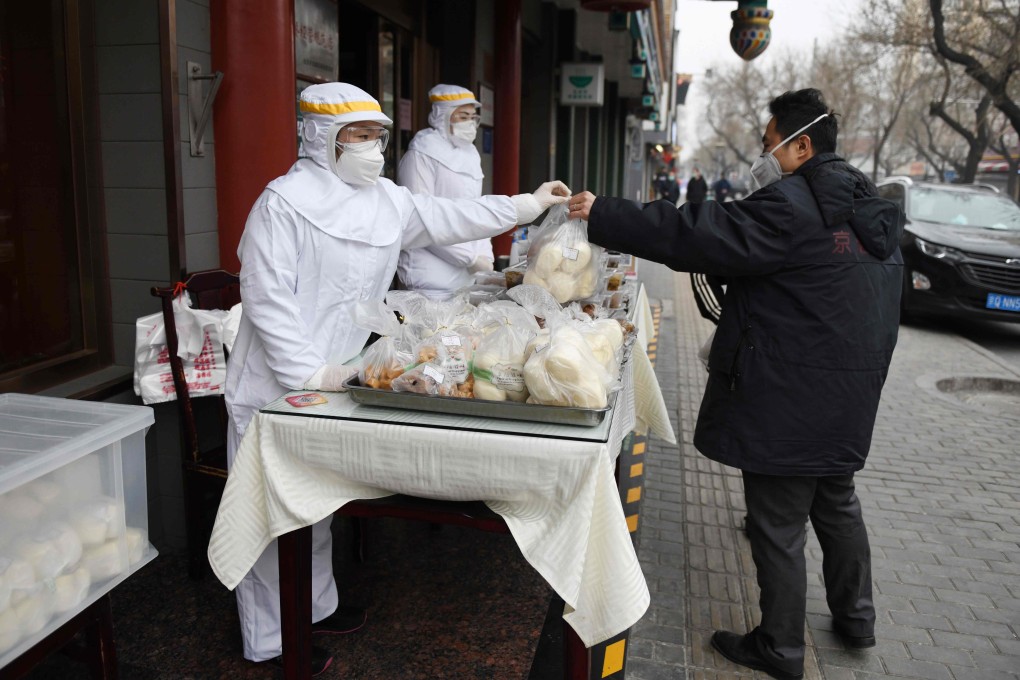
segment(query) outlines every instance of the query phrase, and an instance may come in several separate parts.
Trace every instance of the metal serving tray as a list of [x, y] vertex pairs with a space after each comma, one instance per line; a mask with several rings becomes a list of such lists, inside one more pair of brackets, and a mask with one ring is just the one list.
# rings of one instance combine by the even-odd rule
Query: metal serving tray
[[[597, 409], [588, 409], [572, 407], [548, 406], [507, 401], [496, 401], [437, 396], [383, 390], [361, 386], [359, 376], [355, 375], [343, 383], [353, 402], [372, 406], [443, 413], [454, 415], [505, 419], [590, 427], [600, 424], [612, 406]], [[609, 398], [612, 405], [616, 393], [612, 393]]]

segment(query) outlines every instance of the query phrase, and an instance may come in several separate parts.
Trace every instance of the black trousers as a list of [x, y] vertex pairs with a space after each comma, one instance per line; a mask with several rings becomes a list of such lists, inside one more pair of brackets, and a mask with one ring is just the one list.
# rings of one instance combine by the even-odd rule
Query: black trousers
[[802, 673], [804, 660], [806, 604], [806, 522], [810, 518], [823, 552], [823, 572], [827, 601], [836, 628], [851, 636], [870, 636], [874, 634], [875, 614], [872, 593], [870, 546], [852, 475], [824, 477], [786, 477], [755, 474], [744, 471], [743, 478], [748, 515], [747, 530], [760, 589], [761, 624], [754, 632], [759, 651], [777, 668], [792, 673]]

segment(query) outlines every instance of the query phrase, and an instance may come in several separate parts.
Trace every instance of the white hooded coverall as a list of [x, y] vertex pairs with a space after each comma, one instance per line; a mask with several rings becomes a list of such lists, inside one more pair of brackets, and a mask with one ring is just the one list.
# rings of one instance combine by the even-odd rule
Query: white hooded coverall
[[[356, 187], [342, 182], [331, 169], [327, 154], [332, 154], [340, 124], [368, 120], [391, 124], [370, 94], [340, 82], [308, 87], [301, 95], [306, 158], [299, 159], [285, 175], [271, 182], [253, 205], [238, 249], [243, 316], [229, 364], [225, 393], [230, 422], [228, 430], [228, 464], [232, 462], [246, 428], [258, 409], [293, 389], [300, 389], [323, 365], [344, 363], [360, 353], [370, 333], [354, 325], [351, 312], [360, 300], [383, 299], [395, 272], [400, 249], [455, 243], [497, 235], [513, 227], [518, 220], [514, 202], [507, 196], [487, 196], [464, 202], [416, 195], [382, 177], [373, 185]], [[256, 662], [282, 654], [277, 543], [273, 541], [236, 589], [245, 658]], [[337, 608], [338, 598], [332, 571], [331, 517], [313, 525], [313, 623], [327, 617]]]
[[[467, 104], [481, 105], [469, 90], [456, 86], [438, 85], [429, 92], [433, 104], [429, 119], [430, 127], [417, 132], [400, 162], [397, 182], [415, 194], [426, 194], [449, 198], [476, 198], [481, 195], [483, 177], [480, 156], [474, 144], [457, 138], [450, 133], [450, 116], [457, 107]], [[459, 289], [472, 283], [473, 277], [467, 268], [479, 257], [494, 261], [492, 245], [488, 238], [475, 241], [450, 245], [434, 245], [402, 251], [398, 262], [398, 275], [404, 287], [434, 299], [448, 299]]]

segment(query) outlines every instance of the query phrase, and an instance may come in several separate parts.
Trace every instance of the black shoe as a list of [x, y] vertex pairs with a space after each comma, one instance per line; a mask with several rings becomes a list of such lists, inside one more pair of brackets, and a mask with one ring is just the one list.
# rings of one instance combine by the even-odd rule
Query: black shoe
[[334, 613], [322, 620], [312, 625], [312, 634], [344, 634], [353, 632], [363, 627], [367, 619], [367, 610], [355, 607], [339, 606]]
[[[311, 651], [311, 665], [313, 677], [320, 675], [330, 667], [333, 661], [333, 656], [325, 650], [316, 646], [312, 646]], [[268, 660], [263, 663], [283, 669], [283, 655]]]
[[876, 639], [874, 635], [859, 636], [851, 635], [844, 630], [842, 626], [833, 621], [833, 629], [837, 636], [841, 638], [845, 645], [854, 649], [862, 649], [871, 648], [876, 646]]
[[752, 635], [740, 635], [727, 631], [716, 631], [711, 638], [711, 646], [731, 662], [756, 670], [762, 671], [770, 676], [779, 680], [799, 680], [804, 677], [802, 672], [797, 674], [785, 672], [775, 667], [762, 657], [755, 645]]

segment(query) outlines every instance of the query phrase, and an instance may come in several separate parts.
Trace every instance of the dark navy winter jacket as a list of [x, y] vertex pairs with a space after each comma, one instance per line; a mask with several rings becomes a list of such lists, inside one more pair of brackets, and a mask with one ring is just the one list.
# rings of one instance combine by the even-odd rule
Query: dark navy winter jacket
[[903, 262], [898, 246], [905, 218], [896, 205], [877, 196], [876, 188], [865, 176], [833, 153], [810, 158], [797, 172], [736, 202], [671, 205], [662, 201], [645, 204], [600, 196], [592, 205], [588, 237], [597, 244], [664, 264], [676, 270], [726, 276], [728, 286], [709, 361], [710, 373], [693, 440], [703, 455], [725, 464], [760, 474], [818, 476], [847, 474], [862, 468], [869, 450], [879, 400], [897, 338]]

